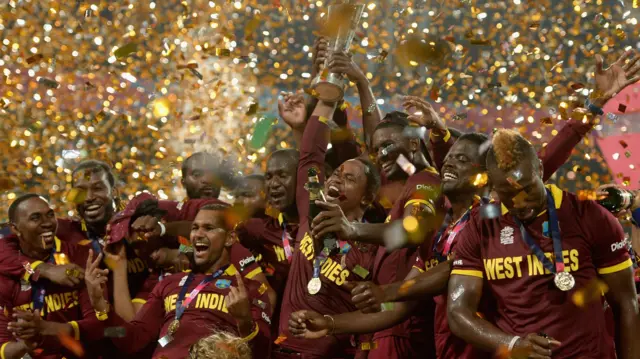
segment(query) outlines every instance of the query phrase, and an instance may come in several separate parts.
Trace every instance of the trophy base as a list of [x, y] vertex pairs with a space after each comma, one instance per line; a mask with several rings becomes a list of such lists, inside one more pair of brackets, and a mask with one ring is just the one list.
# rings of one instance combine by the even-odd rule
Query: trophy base
[[315, 96], [322, 101], [327, 102], [333, 103], [338, 101], [342, 99], [344, 95], [343, 87], [332, 83], [326, 82], [321, 82], [312, 88], [315, 92]]

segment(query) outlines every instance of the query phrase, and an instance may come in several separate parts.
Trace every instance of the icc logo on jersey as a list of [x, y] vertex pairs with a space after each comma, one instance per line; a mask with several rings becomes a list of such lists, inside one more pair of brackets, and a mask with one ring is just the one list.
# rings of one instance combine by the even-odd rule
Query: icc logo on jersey
[[512, 227], [508, 226], [504, 228], [503, 228], [500, 233], [500, 240], [501, 244], [505, 245], [514, 243], [514, 239], [513, 234], [514, 234], [514, 230]]

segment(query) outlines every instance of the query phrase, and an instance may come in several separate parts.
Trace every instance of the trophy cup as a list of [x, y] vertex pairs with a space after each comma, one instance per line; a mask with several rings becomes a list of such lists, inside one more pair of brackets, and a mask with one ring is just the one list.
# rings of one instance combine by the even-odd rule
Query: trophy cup
[[363, 4], [351, 4], [348, 0], [347, 3], [340, 4], [336, 4], [328, 6], [328, 18], [329, 30], [331, 34], [329, 41], [328, 52], [324, 65], [312, 82], [311, 87], [316, 97], [323, 101], [330, 102], [337, 102], [343, 98], [347, 81], [342, 74], [328, 72], [328, 66], [332, 53], [337, 52], [349, 53], [348, 52], [365, 5]]

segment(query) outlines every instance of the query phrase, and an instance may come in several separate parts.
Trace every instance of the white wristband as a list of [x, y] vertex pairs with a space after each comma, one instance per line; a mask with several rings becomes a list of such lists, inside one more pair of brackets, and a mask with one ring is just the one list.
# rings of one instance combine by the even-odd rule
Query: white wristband
[[159, 227], [160, 225], [161, 231], [160, 236], [164, 236], [166, 232], [166, 228], [164, 224], [162, 222], [158, 222]]
[[518, 340], [522, 338], [519, 336], [514, 336], [511, 340], [508, 346], [509, 353], [510, 352], [513, 350], [513, 349]]

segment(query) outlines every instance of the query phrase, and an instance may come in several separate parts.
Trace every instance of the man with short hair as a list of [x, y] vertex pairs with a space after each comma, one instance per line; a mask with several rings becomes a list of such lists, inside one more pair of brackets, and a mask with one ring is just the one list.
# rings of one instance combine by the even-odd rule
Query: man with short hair
[[[37, 280], [11, 278], [0, 274], [0, 308], [6, 312], [0, 316], [0, 356], [7, 359], [20, 358], [28, 354], [33, 355], [37, 347], [43, 350], [42, 356], [62, 357], [66, 352], [55, 336], [61, 333], [87, 343], [100, 338], [102, 330], [92, 312], [86, 290], [83, 285], [75, 288], [58, 284], [43, 278]], [[72, 244], [67, 240], [62, 240], [56, 235], [57, 221], [53, 210], [45, 199], [36, 194], [26, 194], [17, 198], [9, 207], [9, 220], [20, 251], [14, 259], [18, 261], [25, 256], [47, 263], [51, 266], [55, 266], [86, 261], [87, 247]], [[100, 354], [98, 348], [86, 345], [87, 357], [96, 357]], [[75, 269], [66, 268], [68, 276], [78, 279], [80, 272]], [[15, 241], [9, 238], [2, 241]]]
[[[616, 245], [624, 241], [624, 234], [618, 221], [595, 201], [579, 201], [575, 195], [563, 191], [552, 185], [545, 187], [542, 178], [542, 166], [534, 148], [523, 136], [511, 130], [499, 130], [494, 135], [487, 159], [488, 174], [502, 205], [502, 217], [482, 219], [478, 211], [474, 211], [464, 231], [460, 232], [449, 285], [448, 304], [449, 325], [453, 333], [476, 347], [493, 353], [503, 346], [515, 352], [527, 352], [538, 358], [615, 358], [614, 342], [605, 333], [604, 311], [600, 299], [574, 305], [574, 293], [584, 289], [599, 279], [608, 286], [607, 302], [613, 307], [620, 341], [615, 345], [618, 359], [636, 358], [637, 353], [633, 336], [637, 333], [638, 304], [628, 252]], [[497, 301], [495, 325], [477, 316], [478, 304], [486, 284]]]
[[192, 270], [167, 276], [154, 288], [148, 300], [132, 322], [128, 322], [110, 310], [110, 306], [101, 289], [106, 283], [104, 276], [108, 271], [99, 269], [100, 256], [94, 261], [91, 253], [87, 261], [86, 280], [92, 304], [98, 318], [107, 327], [124, 327], [126, 334], [124, 338], [112, 338], [112, 342], [121, 350], [128, 353], [134, 353], [157, 340], [158, 344], [153, 357], [183, 358], [188, 355], [190, 346], [216, 329], [227, 330], [245, 339], [251, 345], [255, 358], [268, 358], [270, 350], [270, 303], [263, 286], [258, 282], [241, 277], [239, 270], [230, 260], [229, 248], [234, 242], [231, 232], [231, 225], [226, 220], [228, 205], [210, 204], [202, 207], [194, 219], [190, 235], [190, 241], [194, 249], [194, 266]]

